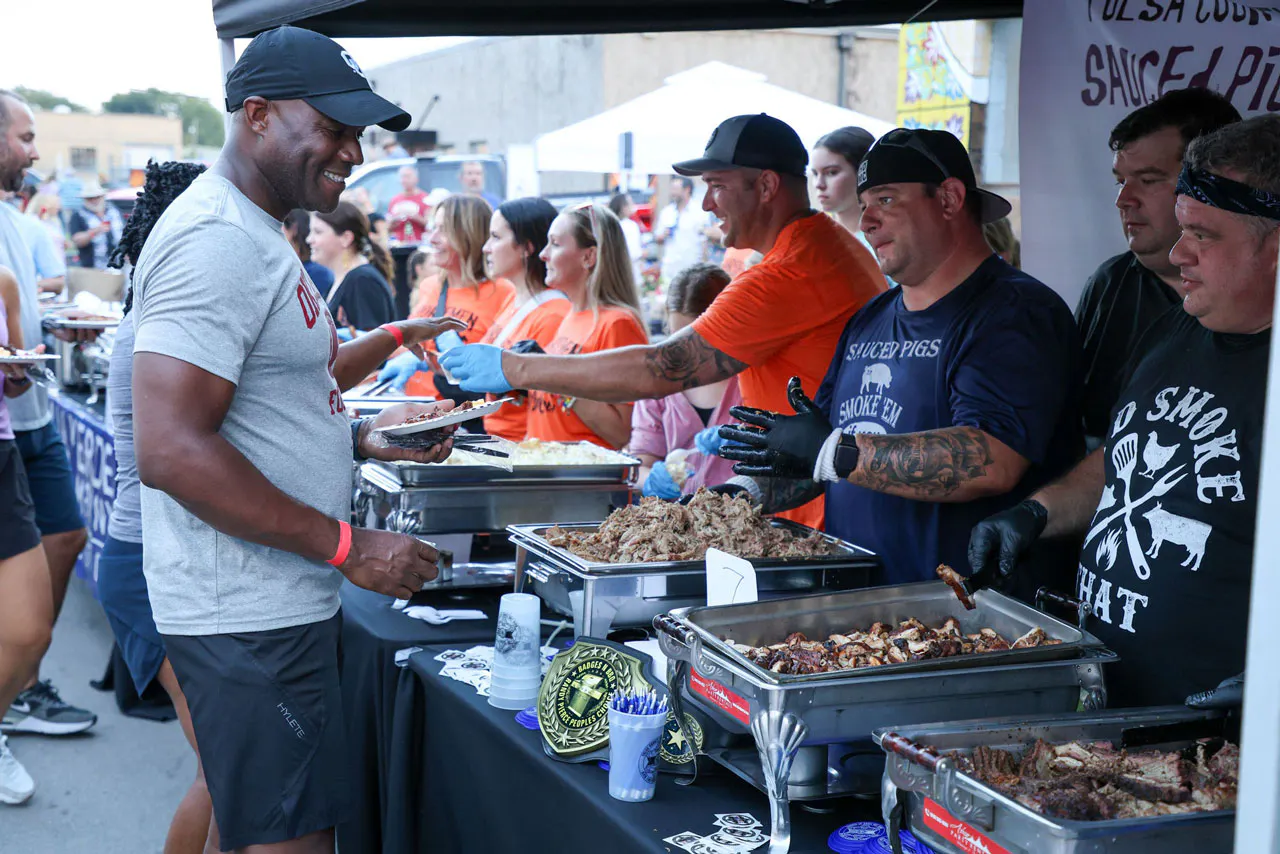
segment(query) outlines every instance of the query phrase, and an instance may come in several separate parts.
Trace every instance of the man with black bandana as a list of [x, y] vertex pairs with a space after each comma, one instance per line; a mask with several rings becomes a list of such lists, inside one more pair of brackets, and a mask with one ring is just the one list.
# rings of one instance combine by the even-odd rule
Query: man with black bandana
[[1013, 571], [1019, 555], [1041, 536], [1086, 535], [1077, 573], [1077, 595], [1092, 608], [1091, 628], [1122, 660], [1108, 669], [1111, 706], [1175, 703], [1244, 669], [1268, 362], [1280, 236], [1280, 116], [1268, 115], [1225, 126], [1190, 143], [1177, 186], [1176, 216], [1183, 232], [1169, 255], [1180, 271], [1181, 306], [1160, 317], [1146, 333], [1108, 426], [1106, 442], [1065, 477], [1014, 508], [987, 519], [973, 530], [969, 556], [977, 585]]
[[1168, 256], [1181, 231], [1174, 214], [1175, 187], [1186, 146], [1195, 138], [1242, 118], [1223, 95], [1204, 88], [1176, 89], [1126, 115], [1112, 130], [1107, 144], [1114, 153], [1112, 171], [1118, 188], [1115, 202], [1129, 250], [1102, 263], [1088, 281], [1075, 313], [1082, 338], [1084, 353], [1082, 416], [1089, 451], [1101, 445], [1137, 345], [1150, 324], [1180, 301], [1178, 269]]

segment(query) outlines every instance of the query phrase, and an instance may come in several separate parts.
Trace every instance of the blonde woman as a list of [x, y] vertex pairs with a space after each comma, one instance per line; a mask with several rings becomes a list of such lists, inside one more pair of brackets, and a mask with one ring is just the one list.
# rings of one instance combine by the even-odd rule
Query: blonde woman
[[[460, 333], [447, 333], [427, 347], [442, 352], [457, 344], [481, 341], [497, 318], [515, 298], [515, 287], [505, 280], [488, 278], [483, 248], [489, 236], [492, 208], [480, 197], [452, 195], [434, 208], [426, 246], [438, 273], [423, 280], [418, 286], [417, 301], [410, 318], [448, 316], [462, 320], [468, 327]], [[469, 395], [450, 385], [441, 377], [432, 378], [425, 363], [411, 354], [403, 354], [389, 361], [379, 375], [379, 381], [392, 380], [392, 387], [413, 395], [436, 395], [457, 401], [482, 398], [484, 395]]]
[[[641, 321], [638, 294], [624, 235], [616, 216], [606, 206], [589, 204], [562, 213], [553, 220], [541, 257], [547, 266], [546, 286], [561, 291], [573, 306], [559, 326], [546, 352], [552, 355], [584, 354], [649, 342]], [[632, 404], [609, 404], [531, 390], [528, 420], [528, 438], [568, 442], [585, 441], [617, 449], [626, 445], [631, 435]], [[463, 361], [448, 353], [441, 357], [442, 366], [451, 371]], [[491, 348], [500, 361], [501, 349]]]

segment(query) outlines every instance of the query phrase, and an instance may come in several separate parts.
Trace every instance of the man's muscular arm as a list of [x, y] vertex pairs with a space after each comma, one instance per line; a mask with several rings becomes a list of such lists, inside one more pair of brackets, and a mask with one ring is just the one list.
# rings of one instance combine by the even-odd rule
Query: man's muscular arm
[[953, 427], [942, 429], [897, 435], [860, 434], [856, 437], [859, 453], [857, 466], [848, 476], [848, 482], [880, 492], [920, 501], [947, 502], [964, 502], [991, 495], [1003, 494], [1015, 487], [1029, 466], [1029, 462], [1002, 442], [981, 430], [971, 427]]
[[1089, 455], [1060, 479], [1033, 494], [1031, 498], [1041, 503], [1048, 512], [1048, 521], [1042, 536], [1059, 536], [1084, 532], [1092, 519], [1102, 496], [1106, 478], [1103, 448], [1099, 448]]
[[502, 354], [502, 370], [512, 387], [538, 390], [601, 402], [616, 403], [663, 397], [676, 392], [725, 380], [743, 371], [748, 365], [711, 346], [691, 328], [686, 328], [657, 345], [634, 346], [577, 356], [522, 355], [507, 351]]

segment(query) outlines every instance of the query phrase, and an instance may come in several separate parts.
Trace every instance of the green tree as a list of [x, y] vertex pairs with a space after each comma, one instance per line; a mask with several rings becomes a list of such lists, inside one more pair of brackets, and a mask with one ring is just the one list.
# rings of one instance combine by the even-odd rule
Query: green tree
[[29, 103], [42, 109], [51, 110], [56, 107], [63, 106], [67, 107], [74, 112], [88, 112], [85, 107], [70, 100], [47, 91], [20, 86], [16, 86], [13, 90], [15, 92]]
[[181, 118], [185, 145], [220, 146], [224, 140], [224, 127], [222, 115], [210, 102], [202, 98], [150, 88], [115, 94], [102, 105], [103, 111], [109, 113], [160, 115]]

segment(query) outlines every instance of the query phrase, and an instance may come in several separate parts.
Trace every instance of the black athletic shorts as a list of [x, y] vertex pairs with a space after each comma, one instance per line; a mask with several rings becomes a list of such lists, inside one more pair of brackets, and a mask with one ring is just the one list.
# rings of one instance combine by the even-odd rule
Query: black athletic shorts
[[4, 560], [30, 550], [41, 543], [40, 532], [36, 524], [34, 505], [20, 451], [13, 439], [0, 439], [0, 560]]
[[335, 826], [349, 817], [350, 793], [347, 746], [339, 683], [339, 646], [341, 613], [326, 621], [271, 631], [203, 636], [163, 635], [165, 647], [188, 703], [223, 851], [294, 839]]

